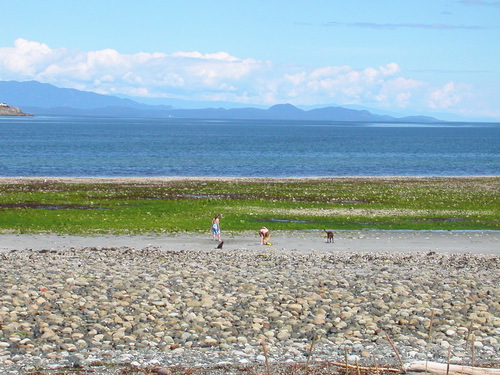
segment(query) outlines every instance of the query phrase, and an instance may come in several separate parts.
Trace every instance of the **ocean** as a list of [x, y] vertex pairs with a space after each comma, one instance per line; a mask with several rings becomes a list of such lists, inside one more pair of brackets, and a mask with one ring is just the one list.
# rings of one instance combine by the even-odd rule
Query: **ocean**
[[500, 123], [357, 123], [261, 120], [215, 120], [62, 117], [0, 117], [0, 177], [46, 176], [51, 177], [128, 177], [173, 176], [282, 177], [343, 176], [469, 176], [500, 175]]

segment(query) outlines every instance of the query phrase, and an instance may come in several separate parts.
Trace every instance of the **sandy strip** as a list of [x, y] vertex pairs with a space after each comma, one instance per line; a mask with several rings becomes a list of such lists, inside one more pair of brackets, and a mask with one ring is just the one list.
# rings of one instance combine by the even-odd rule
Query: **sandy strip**
[[277, 182], [298, 181], [335, 181], [358, 180], [378, 180], [382, 181], [393, 180], [405, 181], [412, 180], [419, 180], [423, 181], [430, 180], [463, 180], [486, 179], [496, 179], [500, 176], [441, 176], [437, 177], [423, 176], [346, 176], [326, 177], [322, 176], [300, 177], [215, 177], [203, 176], [183, 177], [179, 176], [157, 177], [153, 176], [151, 177], [0, 177], [0, 184], [14, 184], [35, 182], [82, 183], [90, 184], [93, 183], [103, 183], [118, 184], [122, 183], [143, 184], [160, 184], [175, 181], [214, 181], [237, 182], [250, 182], [254, 181], [259, 182]]
[[[342, 231], [336, 232], [335, 243], [327, 243], [321, 231], [288, 231], [286, 232], [273, 232], [271, 238], [272, 245], [267, 247], [270, 251], [311, 252], [378, 252], [382, 253], [393, 252], [429, 252], [487, 254], [500, 254], [500, 231], [381, 231]], [[32, 250], [77, 248], [86, 247], [131, 247], [140, 249], [151, 246], [166, 250], [213, 250], [218, 243], [212, 240], [210, 234], [199, 234], [183, 233], [178, 234], [119, 236], [112, 235], [80, 236], [45, 234], [0, 234], [0, 252], [15, 250], [34, 249]], [[235, 234], [223, 233], [224, 246], [222, 250], [229, 251], [237, 249], [262, 250], [257, 233], [247, 232]]]

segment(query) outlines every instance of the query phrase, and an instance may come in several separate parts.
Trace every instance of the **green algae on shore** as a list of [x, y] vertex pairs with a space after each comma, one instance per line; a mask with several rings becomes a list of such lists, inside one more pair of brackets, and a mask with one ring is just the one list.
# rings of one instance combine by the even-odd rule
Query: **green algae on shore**
[[327, 178], [121, 178], [0, 178], [0, 232], [29, 233], [49, 232], [75, 234], [193, 232], [205, 231], [213, 213], [222, 214], [223, 231], [242, 231], [269, 224], [276, 230], [341, 229], [476, 230], [500, 230], [500, 176], [487, 177], [349, 177]]

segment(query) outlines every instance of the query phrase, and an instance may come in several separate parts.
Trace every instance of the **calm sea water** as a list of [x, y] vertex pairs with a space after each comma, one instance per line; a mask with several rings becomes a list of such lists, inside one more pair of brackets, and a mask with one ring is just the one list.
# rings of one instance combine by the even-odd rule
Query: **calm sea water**
[[435, 176], [500, 175], [500, 124], [463, 123], [423, 124], [350, 124], [331, 122], [304, 122], [257, 120], [253, 121], [226, 121], [171, 119], [124, 119], [56, 117], [10, 118], [0, 118], [0, 176], [56, 176], [79, 177], [144, 176], [247, 176], [270, 177], [333, 176]]

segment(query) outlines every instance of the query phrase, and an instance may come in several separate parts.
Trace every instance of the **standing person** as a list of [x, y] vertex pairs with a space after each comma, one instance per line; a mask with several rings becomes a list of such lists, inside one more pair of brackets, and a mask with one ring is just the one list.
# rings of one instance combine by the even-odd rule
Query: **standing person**
[[272, 245], [268, 241], [270, 237], [270, 232], [268, 228], [267, 227], [263, 227], [259, 230], [260, 240], [260, 244], [263, 245]]
[[212, 233], [214, 242], [216, 240], [221, 241], [220, 221], [220, 215], [215, 215], [212, 221]]

